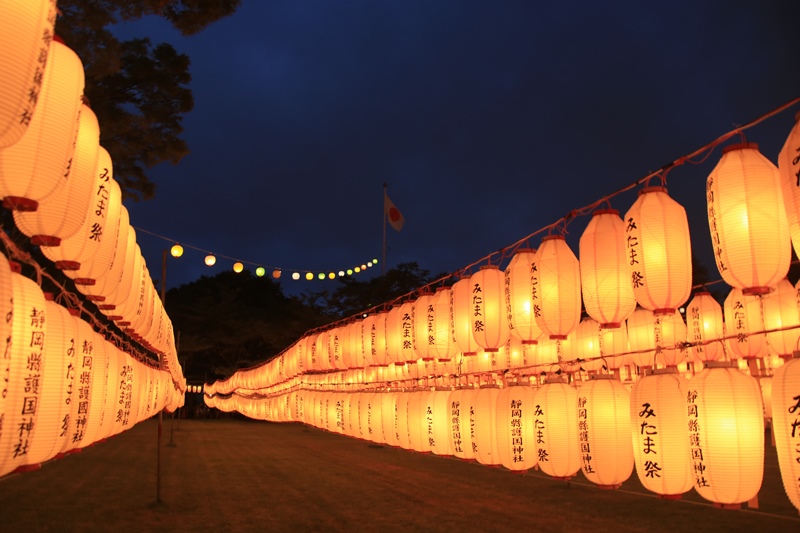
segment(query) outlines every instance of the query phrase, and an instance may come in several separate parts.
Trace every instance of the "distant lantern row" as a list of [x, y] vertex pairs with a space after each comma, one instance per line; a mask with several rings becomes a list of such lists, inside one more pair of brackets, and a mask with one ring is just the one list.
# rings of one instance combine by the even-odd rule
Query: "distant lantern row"
[[[323, 280], [328, 279], [332, 280], [341, 277], [353, 275], [365, 271], [378, 263], [378, 259], [374, 259], [359, 266], [338, 271], [338, 276], [336, 272], [320, 272], [316, 274], [312, 272], [306, 272], [303, 276], [297, 271], [293, 272], [291, 276], [292, 280], [300, 280], [302, 276], [308, 281], [316, 279]], [[183, 255], [184, 249], [182, 245], [178, 244], [174, 244], [171, 248], [171, 255], [177, 258]], [[212, 254], [207, 254], [204, 261], [207, 266], [214, 266], [217, 261], [217, 257]], [[244, 263], [241, 261], [236, 261], [232, 268], [234, 272], [241, 273], [244, 269]], [[258, 266], [255, 270], [256, 277], [262, 277], [266, 275], [266, 269], [262, 266]], [[284, 270], [275, 268], [272, 272], [272, 278], [280, 279]]]
[[24, 2], [3, 2], [0, 6], [0, 46], [4, 52], [0, 61], [0, 77], [3, 81], [0, 97], [0, 195], [4, 207], [12, 210], [15, 224], [50, 261], [75, 283], [77, 289], [128, 336], [163, 359], [163, 367], [182, 391], [185, 383], [177, 357], [172, 324], [154, 287], [121, 198], [120, 188], [114, 177], [111, 156], [99, 143], [100, 126], [85, 97], [83, 65], [77, 55], [55, 35], [56, 5], [55, 0], [33, 0]]
[[[796, 123], [774, 166], [750, 143], [728, 146], [707, 180], [706, 195], [709, 227], [719, 274], [732, 288], [722, 307], [709, 293], [698, 293], [685, 308], [686, 320], [679, 312], [691, 295], [691, 258], [688, 223], [684, 209], [668, 196], [665, 187], [645, 187], [624, 217], [609, 208], [595, 212], [579, 242], [580, 263], [561, 235], [544, 236], [537, 250], [518, 250], [504, 272], [490, 265], [454, 284], [382, 312], [307, 335], [266, 365], [238, 372], [229, 379], [207, 387], [207, 394], [277, 394], [294, 379], [316, 372], [356, 371], [372, 368], [399, 369], [424, 367], [429, 380], [460, 373], [476, 361], [491, 360], [495, 364], [476, 371], [490, 374], [507, 369], [522, 375], [560, 369], [564, 372], [597, 374], [629, 367], [637, 384], [664, 374], [652, 395], [633, 404], [639, 409], [641, 447], [657, 440], [667, 419], [648, 419], [668, 410], [670, 396], [682, 399], [681, 425], [688, 426], [694, 485], [698, 492], [724, 490], [738, 476], [750, 480], [735, 496], [713, 496], [718, 503], [730, 503], [760, 486], [760, 471], [748, 475], [755, 456], [763, 464], [762, 430], [752, 424], [752, 410], [760, 411], [760, 396], [740, 407], [739, 400], [759, 387], [752, 374], [771, 373], [770, 354], [788, 360], [797, 351], [800, 322], [798, 291], [787, 279], [792, 244], [800, 250], [800, 127]], [[790, 500], [800, 509], [800, 442], [799, 419], [800, 367], [795, 359], [786, 365], [774, 364], [778, 385], [771, 390], [781, 471]], [[684, 384], [673, 376], [691, 353], [691, 361], [707, 366]], [[713, 474], [712, 456], [727, 457], [726, 475]], [[736, 452], [714, 452], [721, 441], [738, 442]], [[744, 444], [748, 432], [758, 437], [756, 449]], [[587, 456], [597, 448], [589, 440], [580, 440]], [[745, 373], [725, 361], [734, 359], [745, 361]], [[663, 476], [660, 462], [650, 469], [650, 476]], [[701, 419], [700, 412], [713, 407], [711, 418]], [[581, 301], [588, 317], [581, 319]], [[706, 433], [714, 425], [721, 433]], [[631, 441], [628, 428], [623, 441]]]

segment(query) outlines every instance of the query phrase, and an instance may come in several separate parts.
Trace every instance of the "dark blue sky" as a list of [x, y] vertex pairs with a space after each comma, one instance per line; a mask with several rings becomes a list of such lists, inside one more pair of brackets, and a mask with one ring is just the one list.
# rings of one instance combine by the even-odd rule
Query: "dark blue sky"
[[[168, 42], [191, 57], [195, 110], [184, 119], [186, 139], [192, 152], [178, 165], [161, 165], [149, 174], [158, 187], [155, 201], [127, 203], [133, 225], [216, 253], [266, 265], [316, 271], [345, 269], [381, 255], [383, 183], [407, 222], [399, 234], [388, 228], [388, 267], [413, 260], [432, 272], [455, 271], [630, 183], [731, 130], [800, 95], [800, 2], [684, 1], [669, 2], [385, 1], [244, 0], [236, 14], [187, 39], [158, 19], [127, 25], [120, 33]], [[705, 179], [721, 155], [719, 148], [704, 165], [672, 169], [667, 185], [672, 196], [688, 209], [695, 252], [713, 269], [704, 200]], [[794, 123], [794, 108], [750, 130], [747, 134], [773, 162]], [[232, 261], [220, 260], [215, 268], [204, 267], [201, 253], [188, 250], [182, 259], [169, 261], [168, 284], [173, 286], [232, 267]], [[170, 243], [139, 233], [138, 239], [152, 274], [158, 278], [160, 251]], [[334, 281], [292, 282], [285, 271], [282, 285], [290, 290], [333, 288]], [[573, 252], [589, 217], [569, 224]], [[624, 215], [635, 193], [627, 193], [610, 202]]]

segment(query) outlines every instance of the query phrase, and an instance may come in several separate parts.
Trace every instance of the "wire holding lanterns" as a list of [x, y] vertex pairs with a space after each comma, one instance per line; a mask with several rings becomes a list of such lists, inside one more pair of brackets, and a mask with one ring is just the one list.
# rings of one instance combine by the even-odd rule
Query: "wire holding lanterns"
[[132, 226], [138, 231], [166, 241], [174, 243], [170, 250], [171, 255], [176, 258], [182, 257], [184, 253], [184, 248], [205, 253], [204, 262], [209, 267], [215, 266], [218, 258], [233, 261], [232, 269], [237, 273], [243, 272], [246, 265], [255, 267], [254, 272], [257, 277], [265, 277], [268, 268], [272, 270], [272, 277], [277, 280], [282, 277], [283, 272], [292, 272], [291, 279], [296, 280], [304, 279], [308, 281], [319, 280], [334, 280], [338, 277], [350, 276], [363, 272], [378, 264], [378, 259], [373, 259], [347, 269], [323, 270], [297, 269], [274, 266], [263, 263], [250, 261], [231, 256], [221, 255], [199, 247], [183, 243], [173, 239], [136, 226]]

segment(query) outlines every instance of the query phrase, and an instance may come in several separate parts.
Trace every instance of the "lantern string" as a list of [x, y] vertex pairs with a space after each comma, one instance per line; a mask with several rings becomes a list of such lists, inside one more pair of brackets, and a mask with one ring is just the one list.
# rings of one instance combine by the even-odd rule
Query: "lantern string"
[[[289, 268], [270, 265], [241, 259], [236, 257], [218, 254], [206, 249], [186, 243], [183, 241], [164, 236], [137, 226], [132, 226], [135, 230], [152, 236], [174, 244], [179, 244], [183, 247], [204, 253], [208, 255], [212, 255], [216, 257], [257, 267], [262, 267], [282, 271], [293, 272], [314, 273], [322, 271], [330, 271], [339, 272], [349, 270], [347, 269], [320, 269], [314, 270]], [[374, 259], [361, 264], [366, 264], [374, 262]], [[360, 265], [357, 266], [360, 270]]]

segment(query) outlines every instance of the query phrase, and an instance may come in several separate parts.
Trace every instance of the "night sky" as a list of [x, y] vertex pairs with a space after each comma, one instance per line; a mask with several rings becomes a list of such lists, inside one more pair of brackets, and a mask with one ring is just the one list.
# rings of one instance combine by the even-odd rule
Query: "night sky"
[[[400, 234], [388, 227], [388, 268], [412, 260], [433, 273], [454, 272], [552, 223], [574, 209], [586, 206], [800, 95], [800, 2], [705, 1], [639, 2], [429, 1], [380, 1], [244, 0], [237, 13], [186, 39], [158, 18], [124, 26], [118, 32], [123, 38], [149, 36], [154, 43], [167, 41], [191, 57], [195, 108], [184, 120], [185, 137], [192, 152], [178, 165], [161, 164], [148, 174], [158, 187], [154, 201], [126, 202], [133, 225], [184, 243], [248, 262], [285, 268], [281, 283], [288, 293], [336, 287], [335, 281], [291, 281], [292, 270], [339, 271], [382, 256], [383, 182], [406, 221]], [[704, 199], [705, 179], [722, 154], [718, 147], [703, 165], [677, 167], [668, 174], [668, 192], [687, 209], [695, 252], [718, 278], [713, 262]], [[773, 163], [794, 123], [795, 106], [745, 133]], [[203, 253], [187, 249], [183, 258], [170, 261], [167, 278], [170, 288], [232, 267], [232, 261], [220, 259], [213, 269], [203, 265]], [[138, 231], [138, 239], [153, 277], [160, 277], [160, 251], [172, 244]], [[567, 226], [573, 251], [589, 217], [581, 217]], [[623, 215], [636, 198], [633, 191], [610, 200]]]

